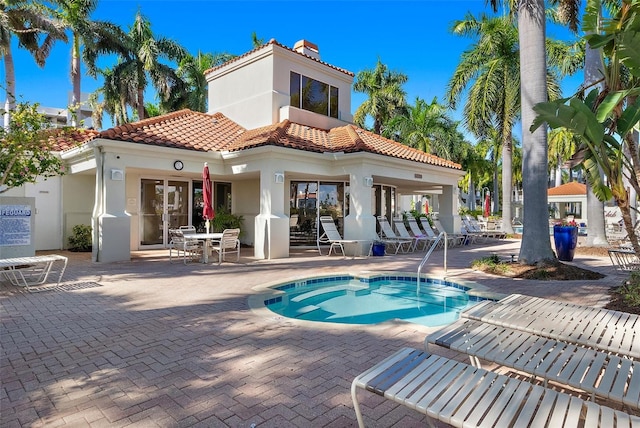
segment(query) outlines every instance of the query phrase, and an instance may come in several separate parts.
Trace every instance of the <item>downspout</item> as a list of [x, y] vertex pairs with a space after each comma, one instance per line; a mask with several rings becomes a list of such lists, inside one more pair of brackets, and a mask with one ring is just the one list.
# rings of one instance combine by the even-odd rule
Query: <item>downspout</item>
[[94, 147], [94, 156], [96, 164], [96, 181], [94, 205], [92, 216], [92, 262], [100, 262], [100, 218], [103, 213], [104, 201], [104, 154], [101, 146]]

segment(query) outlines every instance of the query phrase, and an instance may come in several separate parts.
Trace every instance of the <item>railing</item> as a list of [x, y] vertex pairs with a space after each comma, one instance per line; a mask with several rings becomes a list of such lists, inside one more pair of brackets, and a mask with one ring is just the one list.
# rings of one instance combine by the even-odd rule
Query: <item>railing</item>
[[434, 250], [441, 241], [444, 236], [444, 270], [446, 275], [447, 267], [447, 255], [448, 241], [446, 232], [442, 231], [437, 237], [422, 260], [417, 270], [417, 293], [419, 292], [421, 273], [422, 268]]

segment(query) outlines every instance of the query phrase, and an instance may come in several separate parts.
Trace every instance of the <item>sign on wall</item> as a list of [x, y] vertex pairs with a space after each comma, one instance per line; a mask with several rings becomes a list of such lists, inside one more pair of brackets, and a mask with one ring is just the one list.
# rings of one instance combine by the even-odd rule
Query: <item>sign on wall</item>
[[0, 246], [12, 246], [31, 245], [31, 221], [32, 209], [30, 205], [0, 205]]

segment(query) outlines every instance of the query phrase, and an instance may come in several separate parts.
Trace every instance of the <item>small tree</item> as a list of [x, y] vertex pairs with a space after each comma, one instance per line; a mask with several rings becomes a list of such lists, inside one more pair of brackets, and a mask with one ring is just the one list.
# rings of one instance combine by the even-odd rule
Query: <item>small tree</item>
[[49, 177], [63, 174], [63, 165], [59, 156], [53, 152], [54, 147], [53, 134], [47, 131], [51, 126], [46, 117], [37, 111], [38, 104], [19, 103], [14, 110], [10, 112], [10, 119], [8, 127], [0, 130], [1, 147], [0, 152], [0, 194], [11, 188], [18, 187], [26, 183], [35, 183], [38, 177]]

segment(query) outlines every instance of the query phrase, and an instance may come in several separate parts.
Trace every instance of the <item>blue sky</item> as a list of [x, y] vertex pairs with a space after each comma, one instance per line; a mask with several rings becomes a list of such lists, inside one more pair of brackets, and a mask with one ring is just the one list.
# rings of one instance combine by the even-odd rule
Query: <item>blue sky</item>
[[[388, 0], [307, 1], [303, 0], [273, 1], [142, 0], [134, 1], [100, 0], [100, 6], [92, 16], [93, 20], [108, 20], [127, 29], [139, 9], [151, 22], [154, 35], [172, 38], [192, 53], [203, 52], [241, 54], [252, 49], [251, 33], [255, 32], [259, 38], [267, 41], [272, 38], [291, 48], [301, 38], [318, 45], [322, 61], [355, 72], [375, 67], [378, 58], [391, 69], [406, 74], [409, 79], [405, 86], [408, 101], [412, 103], [417, 96], [430, 102], [435, 95], [441, 101], [446, 91], [446, 86], [459, 60], [461, 53], [471, 45], [473, 40], [451, 35], [449, 29], [453, 21], [464, 18], [467, 13], [491, 13], [484, 1]], [[59, 43], [53, 50], [44, 68], [37, 67], [31, 57], [16, 46], [13, 50], [16, 73], [16, 92], [21, 100], [35, 102], [48, 107], [65, 107], [72, 86], [69, 75], [70, 45]], [[100, 82], [83, 74], [82, 92], [91, 92], [100, 86]], [[566, 94], [571, 94], [583, 76], [578, 76], [567, 81], [563, 88]], [[352, 98], [352, 114], [364, 99], [364, 95], [353, 93]], [[548, 29], [549, 33], [567, 38], [566, 32]], [[455, 112], [451, 115], [456, 119], [460, 119], [459, 113]], [[1, 76], [4, 83], [4, 63]]]

